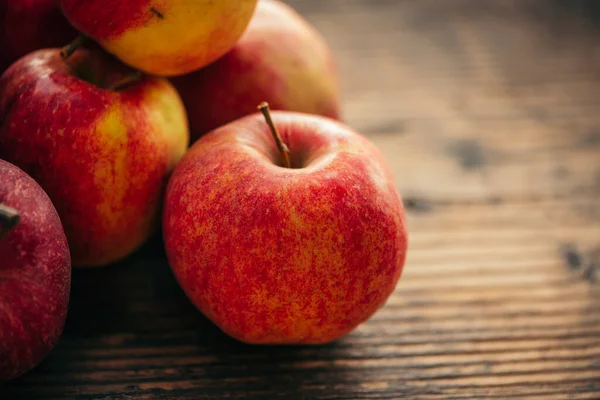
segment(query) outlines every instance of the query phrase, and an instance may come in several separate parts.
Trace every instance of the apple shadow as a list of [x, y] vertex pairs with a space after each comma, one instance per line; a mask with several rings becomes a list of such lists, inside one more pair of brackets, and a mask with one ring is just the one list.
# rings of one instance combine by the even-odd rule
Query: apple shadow
[[[196, 309], [179, 286], [168, 265], [160, 235], [155, 235], [140, 249], [125, 260], [103, 268], [74, 270], [71, 303], [64, 332], [58, 345], [37, 368], [7, 386], [9, 398], [24, 398], [41, 385], [46, 395], [58, 398], [195, 398], [199, 394], [216, 398], [224, 393], [252, 398], [281, 398], [306, 399], [317, 398], [325, 391], [351, 395], [365, 374], [339, 360], [366, 358], [368, 352], [354, 348], [352, 337], [317, 346], [264, 346], [244, 344], [226, 335]], [[78, 396], [77, 387], [96, 387], [96, 392]]]
[[211, 331], [211, 323], [193, 307], [176, 281], [168, 265], [160, 233], [156, 233], [137, 251], [125, 259], [105, 267], [85, 269], [74, 269], [72, 278], [71, 301], [64, 334], [66, 338], [95, 336], [120, 333], [140, 334], [158, 332], [162, 330], [187, 330], [191, 329]]
[[[306, 391], [304, 398], [311, 399], [309, 381], [321, 386], [320, 377], [329, 376], [327, 385], [345, 382], [345, 374], [332, 374], [340, 379], [331, 383], [331, 373], [337, 370], [335, 359], [341, 357], [347, 349], [344, 340], [317, 346], [262, 346], [245, 344], [226, 335], [194, 307], [176, 281], [168, 265], [161, 236], [157, 233], [141, 249], [123, 261], [103, 268], [75, 270], [73, 276], [71, 305], [61, 345], [57, 350], [61, 370], [70, 371], [69, 360], [72, 354], [76, 360], [81, 350], [107, 348], [163, 349], [174, 356], [164, 358], [162, 368], [174, 367], [176, 372], [168, 379], [209, 382], [217, 391], [225, 388], [223, 379], [234, 380], [227, 385], [228, 389], [257, 394], [284, 393], [295, 396]], [[157, 368], [149, 359], [146, 365], [143, 360], [137, 368]], [[58, 373], [56, 363], [48, 363], [46, 367]], [[168, 394], [173, 396], [186, 395], [185, 391]], [[182, 363], [177, 357], [184, 357], [191, 361]]]

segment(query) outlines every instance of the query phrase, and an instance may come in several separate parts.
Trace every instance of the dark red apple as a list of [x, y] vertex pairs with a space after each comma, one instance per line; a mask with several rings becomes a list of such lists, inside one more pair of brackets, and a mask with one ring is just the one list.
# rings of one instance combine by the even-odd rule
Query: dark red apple
[[69, 249], [66, 237], [57, 212], [46, 193], [29, 175], [10, 163], [0, 160], [0, 382], [15, 378], [30, 370], [43, 360], [54, 347], [61, 336], [68, 308], [71, 278], [71, 266]]

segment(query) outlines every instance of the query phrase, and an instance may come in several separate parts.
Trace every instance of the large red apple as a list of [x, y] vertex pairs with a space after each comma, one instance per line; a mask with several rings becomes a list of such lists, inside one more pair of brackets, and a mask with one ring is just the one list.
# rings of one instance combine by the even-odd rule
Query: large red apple
[[240, 37], [246, 28], [255, 9], [257, 0], [85, 0], [59, 0], [63, 11], [67, 18], [77, 29], [96, 40], [100, 45], [126, 63], [151, 75], [170, 76], [191, 72], [212, 62], [227, 52]]
[[294, 111], [321, 115], [336, 119], [340, 118], [340, 98], [337, 72], [332, 52], [319, 32], [289, 6], [278, 1], [261, 0], [247, 30], [231, 51], [214, 63], [203, 69], [172, 80], [182, 97], [188, 111], [192, 142], [203, 134], [243, 116], [253, 113], [257, 104], [264, 100], [268, 101], [272, 109]]
[[265, 344], [317, 344], [338, 339], [372, 316], [393, 292], [404, 266], [407, 243], [404, 209], [392, 177], [378, 149], [365, 138], [333, 120], [304, 114], [280, 111], [273, 113], [273, 120], [290, 152], [292, 168], [284, 167], [268, 126], [260, 115], [252, 115], [233, 122], [207, 134], [195, 143], [177, 166], [168, 185], [163, 216], [164, 239], [170, 265], [180, 285], [196, 307], [226, 333], [243, 342]]
[[69, 241], [74, 266], [99, 266], [121, 259], [141, 245], [158, 226], [159, 212], [166, 183], [173, 168], [187, 148], [189, 139], [185, 111], [177, 92], [167, 80], [149, 77], [127, 84], [132, 71], [102, 51], [79, 50], [66, 61], [61, 58], [58, 49], [45, 49], [30, 54], [15, 63], [0, 77], [0, 156], [22, 168], [44, 188], [57, 208]]
[[0, 0], [0, 74], [11, 64], [20, 58], [33, 51], [44, 48], [64, 46], [78, 35], [76, 30], [70, 26], [62, 14], [56, 0]]
[[12, 379], [30, 370], [43, 360], [54, 347], [62, 333], [68, 308], [71, 278], [71, 270], [69, 248], [59, 217], [48, 196], [34, 180], [14, 165], [0, 160], [0, 383]]

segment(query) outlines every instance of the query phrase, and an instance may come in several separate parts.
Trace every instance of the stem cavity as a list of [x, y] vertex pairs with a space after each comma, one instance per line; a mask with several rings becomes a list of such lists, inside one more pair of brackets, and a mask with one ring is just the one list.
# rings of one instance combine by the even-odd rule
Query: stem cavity
[[18, 211], [12, 208], [0, 203], [0, 239], [1, 239], [8, 234], [10, 230], [17, 226], [20, 220], [20, 215]]

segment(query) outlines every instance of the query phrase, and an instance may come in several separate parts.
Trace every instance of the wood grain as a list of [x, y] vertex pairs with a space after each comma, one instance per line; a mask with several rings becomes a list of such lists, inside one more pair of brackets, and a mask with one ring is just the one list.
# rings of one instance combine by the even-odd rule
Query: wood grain
[[158, 236], [128, 259], [107, 269], [75, 272], [70, 313], [65, 333], [58, 347], [35, 371], [0, 389], [0, 399], [208, 399], [227, 398], [262, 399], [600, 399], [600, 6], [594, 1], [410, 0], [295, 0], [290, 2], [323, 32], [337, 56], [344, 91], [344, 121], [373, 140], [390, 164], [409, 214], [410, 248], [404, 276], [390, 301], [373, 318], [340, 342], [318, 347], [256, 347], [243, 345], [224, 336], [191, 306], [170, 274]]

